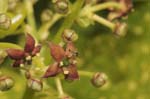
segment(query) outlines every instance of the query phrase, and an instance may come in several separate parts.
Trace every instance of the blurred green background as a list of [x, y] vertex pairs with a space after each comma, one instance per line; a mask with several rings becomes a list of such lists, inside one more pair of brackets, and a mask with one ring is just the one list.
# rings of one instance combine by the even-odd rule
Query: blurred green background
[[[65, 92], [71, 96], [76, 99], [149, 99], [150, 97], [150, 39], [150, 1], [146, 2], [138, 2], [134, 3], [134, 12], [130, 13], [127, 20], [126, 20], [129, 28], [126, 36], [122, 38], [117, 38], [105, 27], [99, 24], [96, 24], [87, 28], [81, 28], [75, 25], [73, 27], [79, 35], [79, 39], [76, 44], [80, 54], [79, 57], [79, 62], [78, 69], [85, 70], [95, 72], [99, 71], [107, 74], [108, 80], [107, 84], [100, 88], [96, 88], [92, 86], [90, 82], [90, 78], [85, 77], [81, 76], [79, 81], [77, 81], [70, 83], [63, 81], [63, 87]], [[22, 76], [9, 66], [11, 61], [7, 59], [0, 67], [3, 73], [10, 75], [12, 75], [16, 82], [14, 87], [10, 90], [6, 92], [0, 92], [0, 99], [21, 99], [24, 93], [25, 87], [25, 78]], [[37, 97], [34, 99], [57, 99], [57, 94], [55, 90], [55, 85], [47, 91], [43, 91], [42, 93], [38, 92], [36, 93]], [[14, 42], [19, 41], [15, 35], [12, 40]], [[40, 97], [43, 92], [44, 95]]]

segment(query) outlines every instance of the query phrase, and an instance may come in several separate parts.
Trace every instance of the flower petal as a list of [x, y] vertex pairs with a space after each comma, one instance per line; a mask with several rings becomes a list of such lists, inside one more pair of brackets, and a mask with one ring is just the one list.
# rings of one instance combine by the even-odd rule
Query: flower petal
[[25, 47], [24, 48], [25, 52], [29, 52], [28, 53], [32, 52], [35, 46], [35, 41], [33, 37], [29, 34], [27, 33]]
[[59, 72], [60, 68], [58, 64], [59, 63], [55, 63], [51, 65], [50, 65], [46, 71], [43, 77], [45, 78], [52, 77], [56, 76]]
[[7, 49], [6, 52], [7, 52], [9, 57], [12, 59], [16, 60], [20, 60], [20, 59], [24, 58], [25, 54], [24, 51], [17, 49]]
[[78, 54], [77, 50], [72, 42], [68, 42], [67, 44], [66, 51], [65, 52], [67, 53], [65, 53], [67, 57], [71, 58], [72, 57], [76, 57]]
[[66, 76], [65, 74], [65, 79], [70, 80], [75, 80], [79, 79], [79, 76], [77, 70], [76, 65], [70, 65], [69, 67], [68, 65], [68, 70], [69, 72]]
[[50, 46], [51, 56], [58, 62], [59, 62], [63, 59], [65, 55], [65, 51], [64, 50], [61, 46], [54, 44], [50, 42], [49, 45]]
[[34, 56], [38, 53], [39, 53], [41, 49], [41, 45], [39, 45], [35, 47], [32, 52], [32, 56]]

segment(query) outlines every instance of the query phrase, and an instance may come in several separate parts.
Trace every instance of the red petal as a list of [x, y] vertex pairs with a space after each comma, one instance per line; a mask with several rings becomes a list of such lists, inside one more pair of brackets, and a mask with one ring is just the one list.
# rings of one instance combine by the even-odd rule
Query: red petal
[[33, 37], [29, 34], [27, 33], [26, 39], [25, 48], [24, 47], [25, 52], [29, 52], [28, 53], [32, 52], [35, 46], [35, 41]]
[[7, 49], [6, 52], [7, 52], [9, 57], [12, 59], [16, 60], [20, 60], [20, 59], [24, 58], [25, 54], [24, 51], [17, 49]]
[[76, 57], [77, 53], [77, 50], [72, 42], [68, 42], [67, 44], [66, 51], [66, 56], [70, 58], [71, 57]]
[[74, 80], [79, 79], [79, 77], [76, 66], [75, 65], [72, 65], [68, 66], [68, 68], [69, 74], [65, 75], [65, 79], [70, 80]]
[[13, 63], [13, 67], [20, 67], [20, 63], [21, 64], [24, 62], [21, 60], [17, 60]]
[[60, 68], [58, 64], [59, 63], [55, 63], [51, 65], [50, 65], [46, 71], [46, 72], [43, 77], [45, 78], [52, 77], [56, 76], [59, 72]]
[[49, 45], [50, 46], [51, 56], [58, 62], [59, 62], [63, 59], [65, 55], [65, 51], [64, 50], [61, 46], [54, 44], [50, 42]]
[[32, 52], [32, 56], [34, 56], [38, 53], [39, 53], [41, 49], [41, 45], [39, 45], [35, 47]]

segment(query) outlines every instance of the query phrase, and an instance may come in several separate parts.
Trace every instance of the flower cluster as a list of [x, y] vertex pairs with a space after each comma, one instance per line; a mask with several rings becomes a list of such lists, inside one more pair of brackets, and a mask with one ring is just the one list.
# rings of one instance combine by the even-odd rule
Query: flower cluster
[[[63, 36], [66, 43], [63, 47], [59, 45], [55, 44], [51, 42], [49, 42], [49, 44], [51, 55], [55, 61], [52, 65], [50, 65], [43, 77], [45, 78], [49, 77], [53, 77], [59, 74], [59, 73], [63, 73], [65, 77], [65, 79], [70, 80], [80, 79], [79, 78], [79, 76], [77, 71], [76, 62], [76, 58], [78, 55], [77, 49], [76, 49], [72, 40], [75, 40], [76, 36], [73, 35], [75, 35], [73, 31], [69, 30], [65, 30]], [[70, 37], [68, 37], [69, 35], [70, 33]]]
[[32, 60], [32, 56], [33, 57], [39, 53], [41, 48], [41, 45], [39, 45], [35, 46], [35, 41], [33, 37], [29, 34], [27, 33], [26, 37], [26, 41], [24, 49], [25, 50], [15, 49], [10, 48], [6, 50], [8, 54], [8, 55], [11, 59], [15, 60], [13, 64], [13, 67], [19, 67], [21, 65], [27, 64], [27, 65], [31, 64]]

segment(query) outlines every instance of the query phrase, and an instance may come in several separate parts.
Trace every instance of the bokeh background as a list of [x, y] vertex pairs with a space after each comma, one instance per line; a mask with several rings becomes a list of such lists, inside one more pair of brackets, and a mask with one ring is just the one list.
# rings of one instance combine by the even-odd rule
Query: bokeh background
[[[129, 28], [126, 36], [121, 38], [117, 38], [105, 27], [99, 24], [96, 24], [87, 28], [81, 28], [75, 24], [73, 27], [79, 35], [79, 39], [76, 44], [79, 51], [79, 62], [78, 69], [94, 72], [100, 71], [106, 73], [108, 77], [108, 81], [107, 84], [100, 88], [94, 88], [90, 82], [90, 78], [81, 76], [79, 81], [77, 81], [70, 83], [63, 81], [63, 87], [65, 92], [71, 96], [76, 99], [149, 99], [150, 97], [150, 39], [150, 1], [144, 2], [141, 0], [137, 0], [137, 2], [134, 2], [134, 12], [130, 13], [126, 21]], [[13, 70], [10, 66], [10, 60], [6, 59], [4, 63], [0, 65], [0, 68], [3, 73], [13, 76], [16, 82], [14, 87], [10, 90], [6, 92], [0, 92], [0, 99], [22, 99], [25, 90], [25, 86], [26, 82], [24, 77], [17, 72], [17, 70]], [[52, 86], [49, 90], [41, 92], [37, 92], [35, 99], [57, 99], [57, 94], [55, 86], [52, 80], [54, 79], [49, 79]], [[12, 36], [4, 38], [6, 39], [1, 39], [1, 41], [10, 41], [15, 43], [18, 42], [19, 44], [21, 36]], [[103, 12], [99, 14], [104, 14], [108, 12]]]

